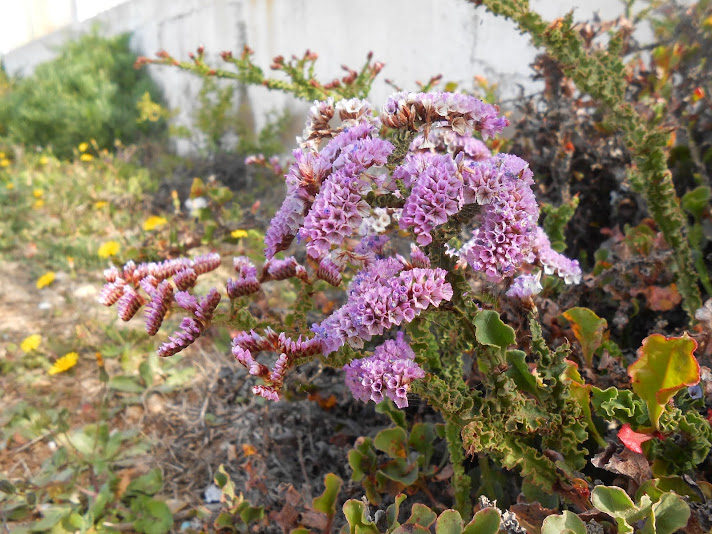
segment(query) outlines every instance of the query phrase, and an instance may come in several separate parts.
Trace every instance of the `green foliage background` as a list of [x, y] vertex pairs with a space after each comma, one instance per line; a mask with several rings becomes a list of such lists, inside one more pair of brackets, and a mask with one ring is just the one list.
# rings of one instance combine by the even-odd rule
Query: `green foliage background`
[[130, 50], [128, 34], [110, 38], [101, 37], [96, 27], [92, 32], [66, 44], [55, 60], [39, 65], [29, 77], [9, 81], [9, 86], [0, 99], [0, 136], [5, 136], [14, 142], [28, 146], [51, 147], [57, 156], [63, 158], [71, 156], [73, 149], [80, 143], [94, 138], [100, 148], [111, 148], [117, 138], [125, 143], [137, 142], [143, 135], [158, 136], [166, 129], [164, 121], [139, 124], [136, 103], [147, 90], [154, 101], [160, 101], [160, 92], [148, 75], [145, 68], [137, 70], [133, 68], [136, 57]]

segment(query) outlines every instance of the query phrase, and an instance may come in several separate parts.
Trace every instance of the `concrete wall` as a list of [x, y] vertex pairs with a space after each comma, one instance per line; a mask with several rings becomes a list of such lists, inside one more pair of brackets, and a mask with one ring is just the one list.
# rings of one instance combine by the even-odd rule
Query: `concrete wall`
[[[361, 66], [369, 50], [386, 65], [373, 88], [372, 99], [378, 106], [393, 90], [384, 81], [387, 77], [405, 89], [416, 89], [415, 80], [425, 81], [439, 72], [445, 81], [455, 81], [470, 87], [473, 76], [481, 75], [499, 83], [503, 99], [516, 96], [520, 85], [533, 91], [529, 67], [536, 53], [526, 37], [518, 34], [510, 22], [461, 0], [130, 0], [96, 17], [32, 42], [5, 55], [4, 60], [8, 72], [26, 74], [36, 65], [51, 58], [57, 45], [80, 32], [86, 31], [98, 20], [107, 36], [132, 31], [132, 43], [137, 53], [150, 56], [162, 48], [179, 58], [184, 58], [199, 45], [204, 45], [210, 59], [220, 64], [219, 51], [226, 50], [239, 52], [246, 43], [256, 51], [255, 61], [267, 71], [273, 56], [299, 54], [308, 48], [319, 53], [318, 75], [327, 80], [341, 75], [340, 65]], [[169, 105], [182, 111], [179, 120], [186, 120], [201, 80], [172, 68], [151, 66], [151, 73], [165, 92]], [[577, 20], [589, 19], [596, 9], [604, 19], [615, 18], [621, 11], [620, 0], [599, 0], [593, 3], [582, 0], [531, 0], [531, 6], [550, 20], [574, 9]], [[245, 92], [258, 127], [266, 112], [287, 105], [301, 111], [302, 106], [285, 96], [254, 87]], [[187, 144], [178, 148], [187, 151]]]

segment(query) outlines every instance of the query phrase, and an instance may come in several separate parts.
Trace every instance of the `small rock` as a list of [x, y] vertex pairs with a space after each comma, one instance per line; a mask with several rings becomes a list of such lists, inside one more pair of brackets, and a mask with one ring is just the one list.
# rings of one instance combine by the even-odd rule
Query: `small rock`
[[98, 287], [92, 284], [85, 284], [80, 286], [73, 291], [73, 296], [77, 298], [89, 298], [94, 297], [98, 295], [99, 291]]
[[47, 310], [51, 309], [52, 306], [50, 302], [46, 301], [43, 301], [38, 304], [38, 309], [43, 310]]
[[216, 503], [220, 502], [220, 499], [222, 495], [222, 490], [218, 486], [214, 484], [210, 484], [204, 491], [204, 499], [207, 504]]

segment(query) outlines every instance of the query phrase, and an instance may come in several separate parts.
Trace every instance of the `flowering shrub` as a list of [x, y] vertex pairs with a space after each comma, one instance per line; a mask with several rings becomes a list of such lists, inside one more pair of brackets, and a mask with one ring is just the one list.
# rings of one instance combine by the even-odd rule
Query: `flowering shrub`
[[[268, 329], [263, 337], [253, 331], [238, 334], [233, 343], [233, 356], [266, 384], [253, 387], [256, 394], [278, 400], [285, 373], [299, 358], [321, 354], [326, 357], [346, 344], [361, 350], [374, 337], [411, 322], [418, 316], [453, 301], [454, 292], [447, 268], [432, 267], [429, 254], [440, 256], [444, 247], [448, 262], [470, 266], [467, 276], [511, 285], [508, 295], [525, 299], [535, 293], [541, 271], [560, 276], [568, 284], [581, 280], [579, 264], [554, 251], [542, 229], [537, 227], [538, 208], [530, 187], [533, 181], [525, 161], [508, 154], [490, 155], [483, 143], [472, 136], [477, 131], [486, 140], [508, 124], [495, 107], [467, 95], [435, 93], [398, 93], [389, 99], [378, 116], [368, 102], [358, 99], [316, 102], [310, 112], [300, 148], [294, 151], [295, 162], [286, 174], [287, 196], [265, 235], [266, 262], [258, 279], [256, 267], [245, 256], [233, 259], [237, 278], [227, 280], [226, 294], [232, 300], [258, 292], [262, 283], [293, 278], [311, 286], [318, 278], [339, 287], [344, 273], [356, 271], [349, 285], [346, 303], [324, 320], [311, 326], [314, 337], [297, 341]], [[146, 331], [155, 336], [172, 302], [189, 312], [174, 336], [158, 350], [161, 357], [175, 354], [195, 341], [209, 327], [221, 295], [214, 287], [201, 299], [189, 293], [200, 275], [216, 268], [221, 260], [217, 253], [192, 259], [180, 259], [108, 269], [100, 301], [106, 305], [117, 304], [119, 316], [128, 321], [146, 303]], [[411, 382], [424, 376], [402, 331], [396, 341], [388, 341], [376, 348], [373, 356], [346, 364], [347, 382], [357, 398], [379, 402], [387, 396], [404, 408]], [[291, 256], [280, 261], [274, 255], [289, 248], [295, 238], [307, 249], [307, 267]], [[409, 261], [395, 251], [402, 238], [393, 235], [406, 230], [414, 237]], [[253, 357], [263, 351], [273, 351], [280, 355], [271, 372]], [[400, 224], [364, 226], [366, 219], [382, 217], [385, 209]], [[341, 120], [339, 126], [329, 126], [335, 115]], [[379, 136], [381, 125], [390, 139]]]

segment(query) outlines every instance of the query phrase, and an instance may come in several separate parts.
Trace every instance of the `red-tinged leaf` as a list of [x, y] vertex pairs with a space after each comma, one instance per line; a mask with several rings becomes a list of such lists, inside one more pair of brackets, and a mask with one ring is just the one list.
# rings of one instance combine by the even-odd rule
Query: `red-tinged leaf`
[[636, 432], [632, 430], [630, 424], [625, 423], [618, 432], [618, 437], [624, 445], [625, 447], [634, 452], [642, 454], [642, 443], [653, 438], [653, 435], [645, 433]]
[[581, 345], [585, 362], [587, 367], [591, 367], [593, 357], [595, 352], [600, 346], [603, 341], [605, 331], [607, 327], [607, 321], [597, 316], [594, 312], [587, 308], [581, 307], [574, 307], [563, 313], [563, 315], [569, 322], [576, 338]]
[[654, 286], [650, 286], [645, 289], [644, 293], [646, 296], [649, 308], [655, 311], [669, 311], [675, 308], [682, 300], [682, 298], [674, 283], [666, 287]]
[[659, 429], [659, 420], [665, 406], [679, 389], [697, 384], [700, 380], [700, 371], [699, 364], [693, 354], [698, 344], [686, 332], [681, 338], [667, 338], [659, 334], [654, 334], [646, 338], [638, 352], [638, 359], [627, 369], [632, 382], [633, 391], [646, 403], [651, 421], [655, 428]]

